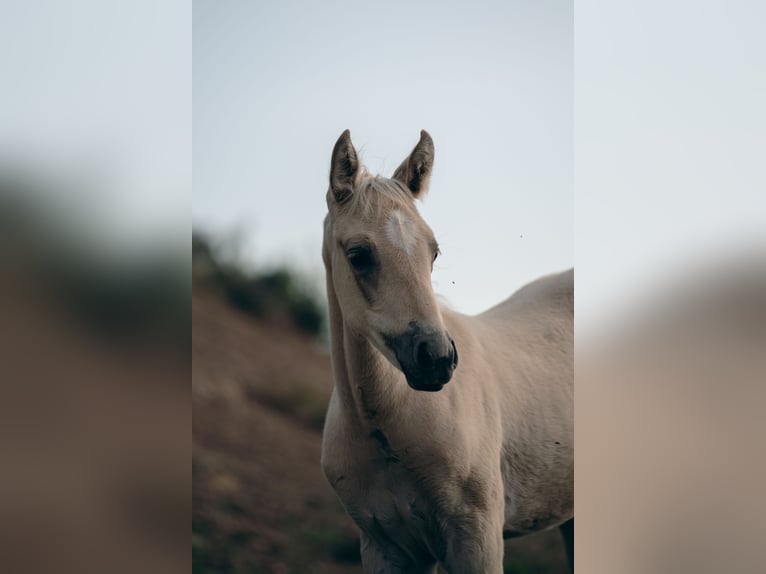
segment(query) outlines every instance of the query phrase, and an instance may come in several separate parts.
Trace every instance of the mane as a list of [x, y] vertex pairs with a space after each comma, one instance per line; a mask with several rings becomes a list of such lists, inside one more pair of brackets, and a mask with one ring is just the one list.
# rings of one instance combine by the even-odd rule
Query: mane
[[387, 211], [395, 207], [399, 207], [403, 204], [414, 207], [414, 199], [411, 193], [398, 181], [394, 179], [389, 179], [378, 175], [372, 176], [365, 169], [361, 175], [360, 182], [348, 201], [348, 208], [352, 213], [365, 218], [379, 215], [381, 211]]

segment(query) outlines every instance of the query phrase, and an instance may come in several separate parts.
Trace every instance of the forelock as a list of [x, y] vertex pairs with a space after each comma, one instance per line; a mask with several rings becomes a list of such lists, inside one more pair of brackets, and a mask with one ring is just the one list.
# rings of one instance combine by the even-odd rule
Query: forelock
[[379, 217], [383, 214], [398, 208], [406, 208], [414, 206], [414, 199], [412, 195], [400, 182], [378, 176], [365, 176], [361, 181], [348, 201], [348, 208], [351, 213], [364, 218]]

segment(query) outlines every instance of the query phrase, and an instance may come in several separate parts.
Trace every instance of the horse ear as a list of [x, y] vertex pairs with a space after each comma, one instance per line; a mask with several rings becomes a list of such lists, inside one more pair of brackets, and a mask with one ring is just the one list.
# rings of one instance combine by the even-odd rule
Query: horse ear
[[434, 158], [434, 146], [432, 138], [425, 130], [421, 130], [420, 139], [408, 158], [406, 158], [393, 174], [392, 178], [398, 180], [408, 188], [416, 198], [424, 195], [427, 190], [430, 177], [432, 170]]
[[330, 187], [337, 202], [340, 203], [349, 198], [353, 192], [355, 179], [359, 170], [359, 164], [358, 157], [350, 138], [350, 132], [347, 128], [340, 136], [335, 145], [332, 154], [330, 174]]

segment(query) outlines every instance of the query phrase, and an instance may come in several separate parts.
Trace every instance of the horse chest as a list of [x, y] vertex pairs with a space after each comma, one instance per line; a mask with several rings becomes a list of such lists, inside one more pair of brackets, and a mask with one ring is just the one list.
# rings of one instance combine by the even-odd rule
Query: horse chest
[[418, 502], [419, 497], [416, 487], [417, 479], [407, 467], [407, 461], [403, 454], [392, 449], [381, 431], [372, 431], [370, 433], [371, 444], [356, 443], [353, 448], [347, 449], [342, 461], [330, 462], [326, 465], [326, 472], [331, 483], [346, 506], [359, 512], [362, 520], [373, 515], [384, 521], [394, 520], [396, 516], [409, 515], [410, 504]]
[[353, 509], [359, 525], [367, 532], [373, 534], [383, 534], [391, 538], [399, 538], [402, 530], [418, 518], [422, 519], [426, 502], [416, 489], [415, 483], [409, 474], [398, 469], [385, 468], [377, 472], [370, 472], [364, 477], [360, 476], [355, 492], [349, 493], [348, 506]]
[[419, 553], [431, 547], [434, 536], [433, 518], [439, 514], [435, 502], [429, 498], [422, 479], [417, 470], [417, 463], [409, 458], [407, 453], [394, 450], [380, 430], [368, 432], [368, 440], [356, 441], [347, 448], [342, 459], [325, 461], [325, 473], [350, 516], [366, 535], [379, 541], [389, 541], [401, 548], [407, 548], [412, 553]]

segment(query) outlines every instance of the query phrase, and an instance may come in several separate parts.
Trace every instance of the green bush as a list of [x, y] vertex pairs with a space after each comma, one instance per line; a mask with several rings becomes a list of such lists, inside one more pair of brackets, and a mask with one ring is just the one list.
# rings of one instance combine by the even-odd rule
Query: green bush
[[316, 337], [321, 334], [324, 326], [325, 311], [320, 298], [301, 281], [297, 273], [285, 267], [281, 267], [267, 272], [253, 273], [246, 271], [236, 264], [226, 261], [214, 250], [206, 239], [198, 234], [193, 234], [192, 251], [196, 276], [209, 279], [222, 290], [226, 299], [240, 311], [268, 320], [285, 319], [294, 326]]

